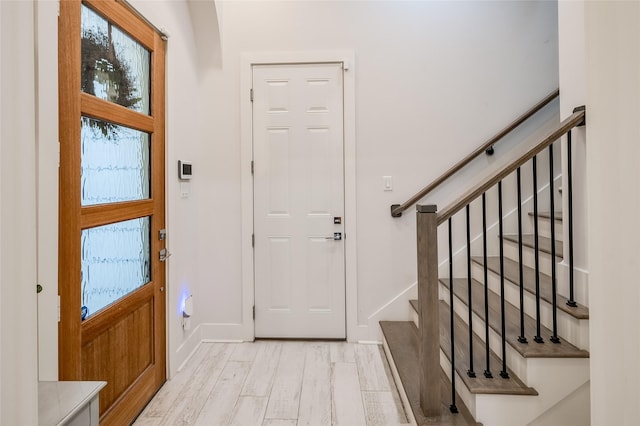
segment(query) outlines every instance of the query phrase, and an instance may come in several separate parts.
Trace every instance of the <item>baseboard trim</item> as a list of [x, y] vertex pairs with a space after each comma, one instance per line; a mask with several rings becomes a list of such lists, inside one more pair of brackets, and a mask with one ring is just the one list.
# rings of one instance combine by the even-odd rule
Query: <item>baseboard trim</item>
[[169, 377], [171, 378], [176, 373], [182, 370], [186, 364], [197, 350], [202, 341], [200, 324], [193, 331], [183, 342], [178, 348], [175, 352], [176, 363], [178, 366], [175, 371], [169, 371]]
[[243, 324], [233, 323], [205, 323], [200, 324], [201, 332], [201, 340], [209, 342], [239, 342], [252, 341], [254, 340], [253, 336], [247, 336], [247, 329]]

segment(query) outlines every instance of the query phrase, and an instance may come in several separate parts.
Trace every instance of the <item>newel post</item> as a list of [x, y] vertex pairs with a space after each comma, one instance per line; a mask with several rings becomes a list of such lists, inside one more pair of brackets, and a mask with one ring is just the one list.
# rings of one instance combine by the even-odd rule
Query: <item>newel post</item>
[[419, 350], [420, 376], [420, 402], [423, 413], [426, 417], [436, 417], [441, 415], [440, 364], [438, 280], [437, 205], [417, 205], [417, 261], [419, 320], [419, 331], [420, 335]]

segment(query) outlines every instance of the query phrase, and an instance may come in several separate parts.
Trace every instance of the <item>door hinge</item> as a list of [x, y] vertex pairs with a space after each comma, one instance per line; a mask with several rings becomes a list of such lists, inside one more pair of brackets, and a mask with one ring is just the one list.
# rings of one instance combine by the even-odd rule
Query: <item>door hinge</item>
[[254, 175], [254, 162], [252, 159], [251, 164], [251, 174]]
[[253, 319], [254, 321], [256, 316], [255, 313], [255, 305], [254, 305], [252, 310], [253, 314]]
[[250, 101], [253, 102], [254, 100], [254, 92], [253, 88], [251, 89], [250, 90]]
[[61, 320], [61, 300], [60, 295], [58, 295], [57, 304], [57, 321], [60, 322]]
[[255, 234], [252, 234], [252, 247], [255, 247]]

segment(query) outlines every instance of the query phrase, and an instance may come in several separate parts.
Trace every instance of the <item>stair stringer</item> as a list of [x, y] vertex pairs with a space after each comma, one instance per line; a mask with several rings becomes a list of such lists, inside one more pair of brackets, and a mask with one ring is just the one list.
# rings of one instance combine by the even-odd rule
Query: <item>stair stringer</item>
[[[527, 378], [521, 377], [524, 382], [538, 391], [539, 396], [529, 396], [494, 394], [472, 394], [456, 372], [456, 382], [457, 392], [476, 420], [486, 425], [497, 426], [526, 426], [531, 422], [546, 413], [567, 397], [589, 381], [589, 359], [531, 358], [524, 360], [527, 364]], [[441, 365], [450, 378], [451, 365], [445, 354], [441, 351]], [[589, 410], [588, 403], [583, 409]]]

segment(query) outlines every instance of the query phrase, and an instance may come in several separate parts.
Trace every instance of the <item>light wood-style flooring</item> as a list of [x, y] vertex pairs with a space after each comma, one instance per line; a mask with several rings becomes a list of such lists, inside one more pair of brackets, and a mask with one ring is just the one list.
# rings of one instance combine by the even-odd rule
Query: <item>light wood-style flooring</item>
[[389, 369], [382, 347], [378, 345], [364, 345], [338, 342], [258, 341], [253, 343], [202, 343], [183, 369], [162, 387], [135, 422], [135, 426], [158, 425], [240, 425], [244, 426], [359, 425], [404, 425], [408, 422]]

